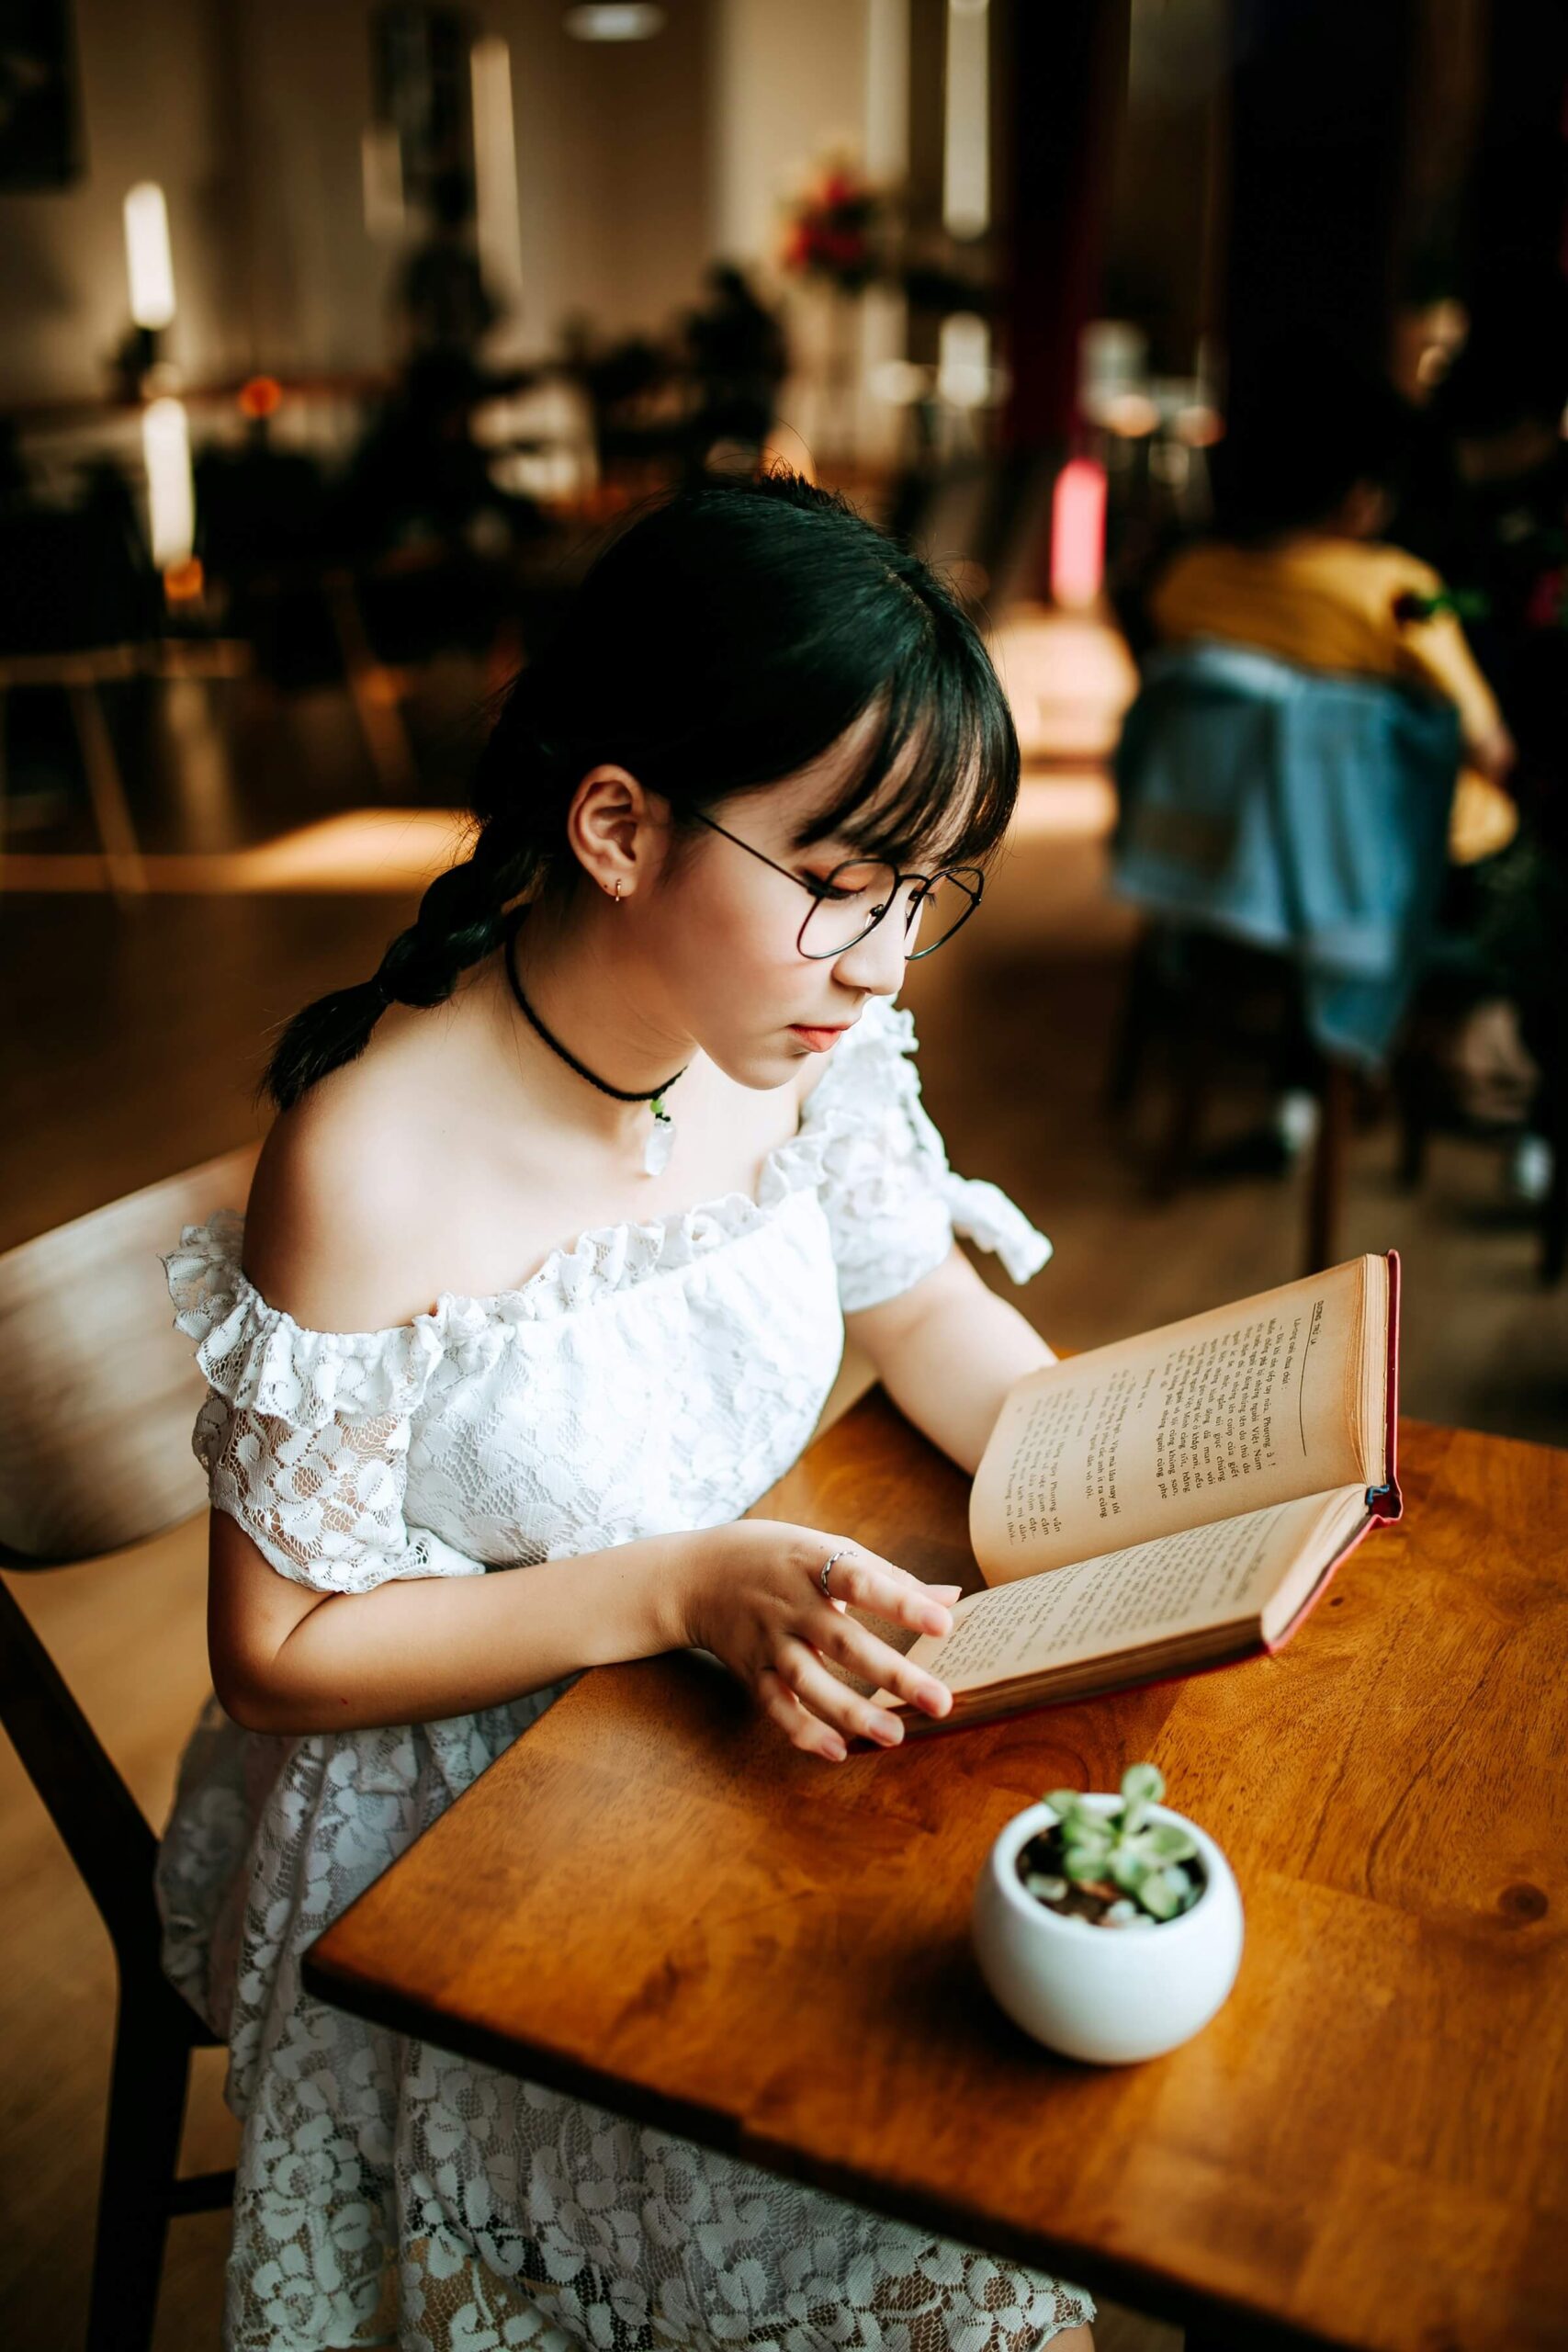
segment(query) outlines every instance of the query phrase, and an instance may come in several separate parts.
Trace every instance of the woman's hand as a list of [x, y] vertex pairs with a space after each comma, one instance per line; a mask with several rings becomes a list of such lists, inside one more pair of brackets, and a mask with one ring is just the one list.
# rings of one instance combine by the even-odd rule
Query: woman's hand
[[[890, 1747], [904, 1736], [900, 1719], [842, 1684], [823, 1662], [829, 1658], [875, 1689], [886, 1689], [933, 1716], [946, 1715], [953, 1702], [947, 1687], [846, 1614], [847, 1603], [923, 1634], [944, 1634], [952, 1629], [950, 1603], [963, 1588], [928, 1585], [861, 1546], [807, 1527], [768, 1520], [747, 1520], [705, 1532], [694, 1539], [682, 1611], [688, 1645], [709, 1649], [741, 1680], [795, 1746], [832, 1761], [844, 1760], [847, 1739], [859, 1736]], [[831, 1568], [829, 1600], [820, 1589], [822, 1565], [837, 1551], [845, 1554]]]

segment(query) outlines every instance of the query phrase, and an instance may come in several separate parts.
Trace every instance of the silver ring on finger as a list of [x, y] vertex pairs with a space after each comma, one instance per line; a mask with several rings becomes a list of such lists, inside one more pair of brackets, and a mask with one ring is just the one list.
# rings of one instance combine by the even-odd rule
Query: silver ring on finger
[[834, 1553], [826, 1560], [820, 1571], [818, 1579], [823, 1595], [830, 1600], [833, 1597], [829, 1586], [829, 1577], [832, 1567], [840, 1560], [850, 1555], [852, 1546], [843, 1548]]

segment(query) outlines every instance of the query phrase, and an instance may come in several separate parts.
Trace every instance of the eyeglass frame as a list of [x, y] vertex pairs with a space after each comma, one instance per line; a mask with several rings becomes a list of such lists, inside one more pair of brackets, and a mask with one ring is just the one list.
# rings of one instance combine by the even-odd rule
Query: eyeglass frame
[[[807, 892], [814, 903], [803, 920], [795, 940], [796, 951], [805, 960], [832, 960], [853, 950], [885, 921], [906, 881], [934, 883], [949, 877], [970, 900], [963, 915], [930, 946], [907, 953], [905, 961], [921, 960], [947, 943], [978, 908], [983, 895], [985, 876], [979, 866], [942, 867], [929, 875], [914, 870], [901, 872], [887, 860], [863, 857], [840, 860], [820, 882], [810, 881], [795, 873], [702, 811], [692, 812], [702, 822]], [[894, 888], [886, 907], [846, 944], [825, 951], [808, 951], [800, 944], [804, 933], [817, 909], [826, 903], [833, 876], [854, 865], [881, 865], [894, 875]], [[966, 883], [957, 880], [959, 874], [973, 874], [976, 877], [972, 895]]]

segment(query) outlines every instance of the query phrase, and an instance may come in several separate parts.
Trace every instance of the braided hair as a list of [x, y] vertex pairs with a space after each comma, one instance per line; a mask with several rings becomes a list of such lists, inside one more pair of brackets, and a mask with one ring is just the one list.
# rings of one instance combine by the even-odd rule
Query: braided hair
[[619, 763], [667, 801], [677, 840], [724, 795], [780, 781], [818, 759], [874, 704], [881, 721], [830, 805], [818, 811], [797, 845], [836, 835], [864, 854], [908, 860], [938, 846], [944, 860], [983, 863], [1000, 842], [1016, 797], [1020, 754], [1010, 710], [980, 637], [948, 587], [919, 557], [860, 515], [844, 499], [784, 470], [750, 478], [717, 477], [645, 504], [595, 557], [555, 635], [508, 688], [476, 773], [471, 807], [478, 828], [468, 855], [429, 885], [412, 924], [390, 943], [373, 978], [308, 1004], [281, 1033], [265, 1082], [280, 1109], [363, 1051], [388, 1004], [430, 1007], [450, 999], [463, 973], [502, 945], [510, 910], [577, 881], [565, 824], [577, 783], [598, 763]]

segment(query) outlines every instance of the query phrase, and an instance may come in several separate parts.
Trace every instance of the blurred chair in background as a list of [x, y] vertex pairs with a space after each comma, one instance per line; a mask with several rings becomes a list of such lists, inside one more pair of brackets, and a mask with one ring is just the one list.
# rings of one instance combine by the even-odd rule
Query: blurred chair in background
[[4, 844], [9, 696], [22, 689], [60, 689], [68, 698], [107, 878], [121, 899], [143, 892], [145, 878], [102, 689], [133, 676], [152, 661], [159, 623], [158, 587], [129, 513], [100, 494], [77, 506], [55, 507], [17, 502], [0, 509], [0, 852]]
[[1459, 718], [1453, 706], [1393, 686], [1315, 673], [1240, 646], [1197, 642], [1154, 654], [1126, 720], [1115, 763], [1121, 810], [1113, 851], [1112, 887], [1151, 917], [1151, 930], [1137, 958], [1111, 1088], [1114, 1103], [1128, 1106], [1147, 1044], [1158, 1038], [1175, 1078], [1173, 1113], [1156, 1177], [1168, 1191], [1188, 1172], [1211, 1074], [1227, 1049], [1270, 1056], [1277, 1086], [1312, 1084], [1319, 1107], [1304, 1256], [1309, 1270], [1334, 1258], [1353, 1073], [1387, 1069], [1432, 937], [1446, 867], [1449, 817], [1459, 758]]

